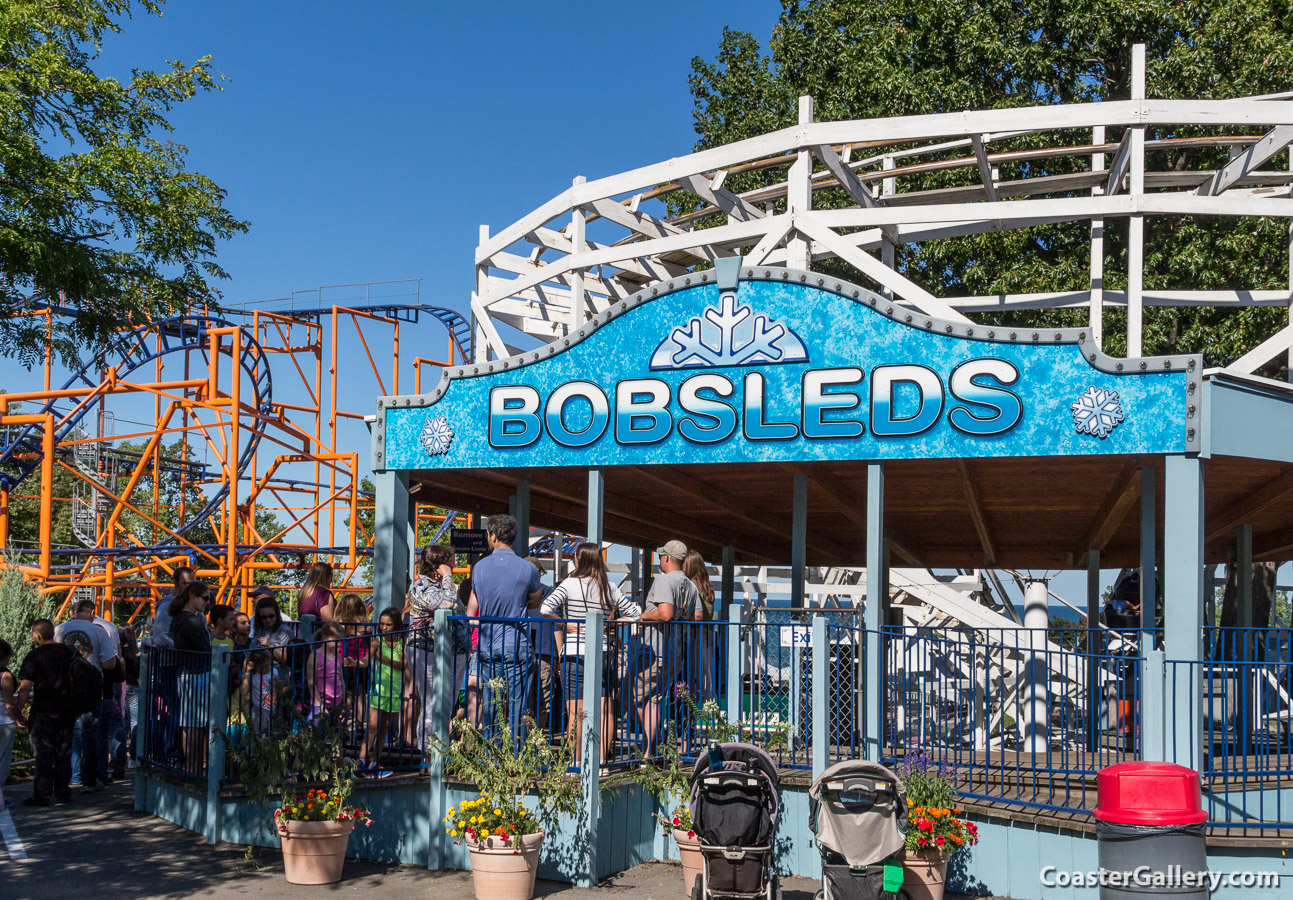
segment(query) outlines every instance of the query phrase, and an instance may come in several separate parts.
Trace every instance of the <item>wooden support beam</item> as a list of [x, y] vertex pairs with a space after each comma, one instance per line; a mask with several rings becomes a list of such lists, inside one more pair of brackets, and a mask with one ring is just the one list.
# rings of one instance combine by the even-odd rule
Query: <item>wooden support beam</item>
[[1258, 168], [1283, 149], [1293, 140], [1293, 125], [1282, 125], [1274, 128], [1258, 141], [1231, 160], [1207, 182], [1202, 185], [1196, 190], [1196, 194], [1203, 196], [1215, 196], [1226, 190], [1252, 171]]
[[995, 566], [996, 553], [977, 487], [965, 459], [957, 458], [956, 463], [957, 471], [975, 529], [984, 553], [984, 564], [988, 567]]
[[701, 175], [688, 175], [677, 179], [679, 185], [699, 198], [726, 212], [732, 219], [744, 222], [765, 217], [764, 212], [755, 206], [722, 187], [712, 187], [710, 180]]
[[[862, 208], [876, 208], [881, 204], [860, 180], [849, 166], [843, 162], [833, 148], [828, 145], [817, 145], [812, 148], [813, 154], [823, 163], [841, 185]], [[881, 231], [885, 239], [894, 244], [898, 243], [897, 230], [892, 226], [882, 226]]]
[[1244, 522], [1252, 521], [1255, 516], [1270, 506], [1286, 498], [1293, 490], [1293, 469], [1269, 480], [1247, 496], [1212, 516], [1207, 524], [1205, 542], [1211, 542], [1224, 538], [1228, 538], [1237, 525]]
[[[657, 471], [649, 467], [630, 466], [627, 470], [653, 481], [669, 491], [679, 491], [704, 502], [720, 507], [725, 513], [770, 535], [789, 546], [789, 530], [778, 526], [750, 509], [749, 502], [675, 468]], [[828, 557], [828, 561], [844, 562], [848, 554], [843, 549], [835, 545], [824, 545], [818, 541], [810, 541], [807, 546], [814, 553]], [[785, 563], [784, 552], [778, 562]], [[668, 518], [660, 521], [668, 522]]]
[[[665, 221], [638, 210], [630, 209], [611, 199], [602, 199], [592, 203], [591, 207], [596, 214], [641, 235], [652, 238], [681, 234], [683, 230]], [[712, 261], [718, 257], [732, 255], [729, 251], [724, 251], [702, 246], [681, 251], [698, 260]]]
[[986, 194], [989, 202], [995, 202], [999, 199], [992, 175], [992, 169], [983, 142], [983, 135], [970, 135], [970, 140], [973, 148]]
[[1139, 498], [1140, 492], [1139, 470], [1141, 465], [1139, 458], [1133, 457], [1125, 463], [1106, 497], [1074, 551], [1074, 565], [1084, 564], [1088, 550], [1104, 550], [1113, 536]]
[[[788, 472], [807, 474], [811, 485], [817, 487], [822, 498], [832, 505], [839, 513], [864, 532], [867, 526], [865, 507], [865, 491], [861, 496], [828, 470], [797, 463], [783, 465]], [[912, 540], [898, 532], [891, 525], [885, 525], [892, 552], [910, 565], [923, 566], [923, 552]]]

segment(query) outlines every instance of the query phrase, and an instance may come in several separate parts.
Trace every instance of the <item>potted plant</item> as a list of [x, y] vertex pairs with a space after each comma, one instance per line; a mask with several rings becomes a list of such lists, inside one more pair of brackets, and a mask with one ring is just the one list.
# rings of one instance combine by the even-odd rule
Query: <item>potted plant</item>
[[895, 769], [905, 788], [909, 810], [906, 839], [903, 851], [897, 855], [905, 870], [904, 889], [912, 900], [942, 900], [948, 863], [953, 853], [964, 847], [972, 846], [978, 842], [977, 826], [961, 818], [962, 812], [955, 804], [955, 767], [931, 760], [922, 750], [906, 755]]
[[[663, 812], [655, 814], [665, 835], [672, 836], [677, 846], [684, 877], [684, 891], [690, 896], [695, 882], [701, 876], [703, 865], [699, 838], [692, 824], [688, 803], [690, 795], [690, 777], [695, 765], [684, 757], [674, 725], [670, 723], [666, 738], [661, 745], [661, 758], [659, 762], [645, 761], [638, 768], [612, 778], [607, 784], [636, 783], [656, 799]], [[729, 722], [723, 709], [716, 700], [710, 699], [698, 705], [684, 682], [675, 685], [675, 694], [686, 706], [694, 722], [694, 731], [708, 743], [749, 742], [753, 736], [751, 730], [740, 723]], [[786, 722], [771, 728], [766, 745], [769, 749], [785, 746], [791, 728]]]
[[[298, 884], [335, 883], [341, 878], [349, 837], [356, 824], [372, 825], [366, 810], [348, 803], [355, 763], [345, 758], [345, 737], [335, 721], [328, 717], [309, 718], [291, 703], [289, 694], [278, 689], [273, 714], [251, 725], [226, 729], [228, 769], [236, 774], [250, 804], [269, 810], [268, 821], [281, 843], [286, 881]], [[313, 786], [330, 783], [328, 791]]]
[[544, 731], [531, 727], [523, 739], [515, 740], [508, 724], [502, 679], [490, 681], [495, 698], [495, 724], [490, 734], [480, 732], [464, 719], [454, 719], [449, 740], [432, 734], [427, 749], [443, 759], [446, 773], [475, 784], [480, 795], [447, 810], [444, 819], [447, 834], [457, 843], [465, 843], [469, 850], [475, 896], [480, 900], [530, 900], [533, 894], [540, 852], [547, 828], [558, 815], [574, 813], [581, 794], [581, 782], [571, 774], [576, 729], [569, 728], [554, 747]]
[[280, 835], [286, 878], [289, 883], [305, 885], [331, 884], [341, 880], [349, 837], [356, 824], [371, 826], [372, 820], [365, 809], [346, 803], [352, 785], [349, 779], [338, 778], [330, 790], [314, 789], [284, 799], [283, 805], [274, 810], [273, 818], [276, 829]]

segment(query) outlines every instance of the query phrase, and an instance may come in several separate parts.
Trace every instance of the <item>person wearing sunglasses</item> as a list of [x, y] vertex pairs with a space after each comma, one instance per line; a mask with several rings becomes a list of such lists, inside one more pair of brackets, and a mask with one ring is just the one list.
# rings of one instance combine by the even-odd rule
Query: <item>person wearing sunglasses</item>
[[253, 618], [252, 646], [257, 649], [268, 649], [272, 651], [276, 665], [281, 665], [287, 662], [288, 657], [286, 647], [293, 639], [295, 635], [290, 625], [284, 621], [280, 608], [276, 600], [267, 596], [261, 596], [255, 602]]

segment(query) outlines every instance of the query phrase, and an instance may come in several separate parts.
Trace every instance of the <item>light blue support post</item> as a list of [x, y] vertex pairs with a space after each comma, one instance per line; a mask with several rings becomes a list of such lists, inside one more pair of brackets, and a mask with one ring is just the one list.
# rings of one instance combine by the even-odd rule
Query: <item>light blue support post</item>
[[[1246, 664], [1256, 659], [1255, 645], [1253, 595], [1253, 528], [1251, 523], [1241, 523], [1236, 530], [1236, 556], [1235, 567], [1237, 579], [1238, 614], [1237, 623], [1239, 630], [1234, 647], [1236, 657]], [[1240, 667], [1238, 675], [1238, 707], [1236, 718], [1239, 743], [1238, 755], [1245, 756], [1251, 753], [1254, 726], [1253, 709], [1257, 689], [1253, 668], [1246, 665]]]
[[517, 521], [517, 536], [513, 546], [514, 551], [520, 556], [525, 557], [529, 555], [530, 509], [530, 483], [527, 479], [517, 482], [516, 488], [514, 517]]
[[382, 610], [391, 607], [402, 608], [409, 571], [408, 564], [411, 552], [410, 529], [410, 501], [408, 473], [404, 471], [387, 470], [375, 473], [375, 514], [373, 558], [373, 616], [375, 620]]
[[1140, 558], [1141, 582], [1141, 611], [1142, 647], [1148, 649], [1154, 645], [1150, 632], [1156, 625], [1157, 572], [1156, 469], [1151, 466], [1141, 467], [1141, 481]]
[[1204, 484], [1201, 462], [1196, 456], [1167, 456], [1166, 460], [1165, 513], [1165, 615], [1164, 644], [1166, 659], [1192, 665], [1177, 665], [1171, 681], [1172, 691], [1165, 699], [1170, 730], [1167, 760], [1198, 769], [1202, 759], [1202, 681], [1199, 663], [1202, 659], [1202, 637]]
[[887, 602], [884, 573], [885, 568], [884, 509], [884, 477], [883, 462], [868, 463], [866, 558], [866, 604], [864, 612], [866, 654], [864, 687], [865, 701], [865, 714], [862, 731], [862, 750], [865, 759], [878, 762], [881, 758], [883, 710], [885, 692], [885, 669], [880, 632], [884, 619]]
[[[428, 847], [427, 868], [432, 871], [444, 869], [444, 841], [448, 838], [439, 824], [446, 812], [446, 793], [444, 781], [444, 764], [442, 754], [428, 752], [428, 820], [431, 830]], [[430, 727], [432, 734], [446, 740], [450, 740], [451, 706], [456, 686], [453, 682], [453, 655], [447, 651], [432, 654], [433, 666]], [[449, 610], [439, 609], [434, 614], [434, 633], [442, 648], [446, 647], [449, 640]]]
[[792, 608], [803, 608], [805, 604], [805, 581], [807, 514], [807, 491], [808, 483], [807, 474], [798, 473], [793, 476], [792, 507], [791, 585], [791, 599], [790, 604]]
[[726, 544], [722, 549], [721, 566], [721, 595], [723, 604], [735, 604], [735, 546]]
[[[136, 729], [136, 754], [138, 759], [143, 757], [152, 739], [149, 732], [152, 724], [152, 705], [149, 691], [153, 649], [150, 637], [146, 637], [141, 641], [140, 654], [140, 663]], [[134, 780], [134, 808], [137, 813], [146, 811], [147, 780], [142, 768], [137, 768]]]
[[227, 699], [229, 653], [226, 647], [213, 648], [209, 681], [208, 718], [207, 780], [205, 835], [207, 844], [219, 843], [221, 828], [219, 792], [221, 779], [225, 769], [225, 726], [228, 718]]
[[598, 879], [597, 858], [600, 809], [600, 767], [601, 699], [605, 614], [599, 609], [588, 610], [585, 627], [585, 649], [582, 691], [584, 719], [581, 732], [582, 745], [580, 771], [583, 790], [584, 810], [588, 857], [576, 883], [580, 887], [593, 887]]
[[316, 617], [312, 614], [305, 614], [300, 616], [298, 627], [298, 635], [300, 639], [308, 642], [313, 640], [316, 627]]
[[728, 608], [727, 649], [727, 720], [733, 724], [741, 722], [742, 700], [742, 685], [741, 681], [742, 669], [741, 619], [742, 607], [738, 604], [733, 603]]
[[1168, 726], [1163, 698], [1164, 685], [1167, 678], [1164, 654], [1156, 648], [1155, 624], [1157, 568], [1156, 469], [1151, 466], [1141, 467], [1140, 520], [1141, 621], [1138, 643], [1143, 659], [1140, 687], [1141, 696], [1138, 709], [1133, 699], [1133, 728], [1140, 727], [1142, 759], [1157, 761], [1167, 759]]
[[830, 729], [827, 700], [828, 694], [828, 664], [830, 650], [827, 620], [823, 614], [813, 614], [811, 628], [811, 678], [812, 737], [811, 758], [813, 778], [819, 776], [828, 765], [828, 752]]
[[586, 538], [589, 542], [600, 544], [603, 540], [604, 486], [604, 475], [601, 467], [590, 467], [588, 472], [587, 529]]
[[1089, 752], [1098, 752], [1102, 739], [1102, 726], [1107, 708], [1105, 688], [1101, 675], [1105, 641], [1099, 626], [1099, 613], [1101, 605], [1100, 578], [1100, 549], [1090, 548], [1087, 554], [1086, 599], [1087, 621], [1087, 649], [1085, 710], [1086, 748]]

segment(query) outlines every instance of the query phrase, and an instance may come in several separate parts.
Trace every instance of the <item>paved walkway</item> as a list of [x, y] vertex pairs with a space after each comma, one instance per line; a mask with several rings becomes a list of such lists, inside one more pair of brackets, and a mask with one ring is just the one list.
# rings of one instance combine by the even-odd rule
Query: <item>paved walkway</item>
[[[75, 793], [72, 804], [44, 809], [25, 807], [20, 801], [31, 793], [29, 784], [6, 788], [10, 809], [0, 813], [0, 835], [4, 835], [5, 853], [0, 854], [0, 896], [7, 900], [63, 900], [73, 896], [89, 900], [143, 900], [181, 898], [261, 898], [381, 895], [384, 900], [460, 900], [473, 896], [469, 872], [431, 873], [419, 867], [348, 860], [342, 883], [319, 887], [292, 886], [285, 883], [277, 850], [260, 849], [254, 862], [243, 861], [244, 847], [225, 844], [209, 847], [202, 837], [157, 818], [133, 811], [133, 787], [128, 780], [97, 794]], [[645, 863], [588, 891], [560, 883], [540, 881], [535, 896], [572, 900], [634, 894], [634, 900], [682, 900], [681, 869], [674, 863]], [[812, 900], [819, 883], [812, 879], [783, 879], [784, 900]], [[15, 830], [27, 855], [26, 861], [13, 860]]]

